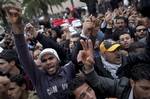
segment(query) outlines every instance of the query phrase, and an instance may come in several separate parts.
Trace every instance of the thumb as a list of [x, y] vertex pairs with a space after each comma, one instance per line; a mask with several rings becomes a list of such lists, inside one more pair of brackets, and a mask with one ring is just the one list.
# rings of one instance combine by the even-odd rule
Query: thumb
[[85, 65], [93, 65], [95, 62], [93, 58], [92, 57], [88, 57], [85, 63]]

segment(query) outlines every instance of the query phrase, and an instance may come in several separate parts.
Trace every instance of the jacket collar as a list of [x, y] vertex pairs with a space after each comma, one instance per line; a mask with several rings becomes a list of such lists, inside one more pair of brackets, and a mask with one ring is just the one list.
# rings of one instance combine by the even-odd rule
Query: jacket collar
[[110, 63], [109, 62], [105, 60], [105, 58], [101, 55], [102, 62], [104, 66], [104, 68], [110, 72], [113, 77], [114, 78], [118, 78], [118, 76], [116, 74], [118, 69], [121, 65], [120, 63], [119, 65]]
[[133, 96], [133, 87], [130, 92], [129, 97], [128, 99], [134, 99]]

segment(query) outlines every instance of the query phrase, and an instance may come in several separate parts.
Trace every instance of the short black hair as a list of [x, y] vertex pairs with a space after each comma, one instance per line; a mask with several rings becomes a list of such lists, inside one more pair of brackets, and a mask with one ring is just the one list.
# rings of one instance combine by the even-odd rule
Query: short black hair
[[17, 63], [19, 63], [18, 55], [17, 54], [15, 50], [11, 49], [4, 49], [0, 54], [0, 59], [3, 59], [9, 62], [14, 61]]
[[138, 64], [133, 66], [130, 72], [131, 78], [131, 79], [136, 81], [141, 80], [145, 80], [143, 79], [148, 80], [150, 80], [150, 64], [146, 63], [140, 63]]
[[128, 20], [126, 17], [122, 16], [117, 16], [113, 19], [120, 20], [124, 20], [125, 24], [126, 22], [127, 24]]
[[23, 84], [26, 84], [26, 81], [24, 77], [22, 77], [24, 76], [20, 74], [18, 75], [17, 75], [10, 77], [10, 81], [13, 82], [14, 82], [19, 86], [21, 87]]
[[132, 38], [132, 37], [129, 31], [127, 30], [122, 30], [124, 31], [119, 31], [122, 33], [118, 36], [120, 37], [120, 36], [125, 34], [129, 34], [131, 38]]
[[15, 51], [17, 50], [11, 49], [4, 49], [0, 54], [0, 59], [2, 59], [6, 60], [9, 64], [11, 61], [15, 61], [15, 64], [20, 71], [22, 71], [22, 66], [21, 68], [20, 63], [17, 52]]
[[115, 29], [112, 35], [112, 39], [115, 41], [118, 41], [121, 35], [125, 34], [129, 34], [131, 36], [129, 32], [130, 31], [124, 30]]
[[85, 83], [86, 83], [85, 79], [81, 77], [77, 77], [73, 79], [69, 84], [69, 90], [71, 95], [73, 95], [73, 91], [74, 91], [79, 87]]

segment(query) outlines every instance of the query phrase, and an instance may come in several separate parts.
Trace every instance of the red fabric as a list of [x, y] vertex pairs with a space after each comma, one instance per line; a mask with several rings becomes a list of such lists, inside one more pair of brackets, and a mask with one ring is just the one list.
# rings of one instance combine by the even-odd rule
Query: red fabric
[[56, 19], [52, 20], [52, 25], [55, 27], [59, 26], [65, 23], [70, 23], [74, 20], [76, 19], [74, 18], [69, 18], [67, 19]]

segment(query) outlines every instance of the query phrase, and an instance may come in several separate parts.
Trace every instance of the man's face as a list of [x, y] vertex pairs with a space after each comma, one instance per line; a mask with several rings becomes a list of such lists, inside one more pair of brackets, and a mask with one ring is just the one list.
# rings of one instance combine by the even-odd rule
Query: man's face
[[120, 43], [123, 47], [124, 48], [129, 48], [130, 44], [133, 43], [133, 40], [129, 34], [124, 34], [120, 36], [119, 39]]
[[136, 23], [135, 18], [129, 18], [129, 24], [128, 22], [129, 26], [129, 27], [134, 28], [136, 27]]
[[117, 18], [116, 23], [115, 25], [117, 29], [122, 30], [124, 27], [125, 29], [125, 23], [123, 19], [118, 19]]
[[111, 52], [104, 52], [104, 57], [106, 60], [107, 61], [110, 63], [119, 65], [120, 63], [121, 65], [121, 57], [120, 50], [116, 49], [115, 51]]
[[94, 90], [87, 84], [85, 83], [76, 89], [75, 90], [74, 92], [73, 92], [76, 98], [77, 99], [96, 99], [96, 96]]
[[43, 65], [42, 65], [44, 70], [45, 70], [51, 75], [55, 74], [57, 71], [59, 67], [59, 61], [55, 55], [48, 53], [44, 55], [43, 56], [41, 61]]
[[80, 38], [78, 37], [73, 37], [71, 38], [70, 39], [70, 44], [69, 45], [70, 49], [73, 49], [74, 48], [76, 44], [78, 39]]
[[8, 88], [9, 90], [10, 80], [7, 78], [9, 77], [4, 76], [0, 76], [0, 94], [3, 93], [7, 93]]
[[39, 56], [39, 55], [41, 52], [42, 51], [38, 49], [33, 52], [34, 60], [37, 60]]
[[18, 86], [15, 82], [11, 82], [10, 85], [9, 89], [8, 90], [8, 95], [10, 98], [11, 99], [21, 99], [23, 92], [25, 89], [25, 88]]
[[133, 83], [131, 83], [133, 90], [133, 92], [135, 99], [150, 99], [150, 80], [140, 80], [138, 81], [133, 81]]
[[11, 65], [5, 60], [4, 59], [0, 59], [0, 71], [4, 74], [8, 73], [11, 69]]
[[136, 29], [136, 34], [135, 32], [136, 37], [138, 37], [140, 39], [144, 38], [146, 36], [147, 32], [147, 30], [145, 26], [141, 25], [142, 26], [138, 26]]

